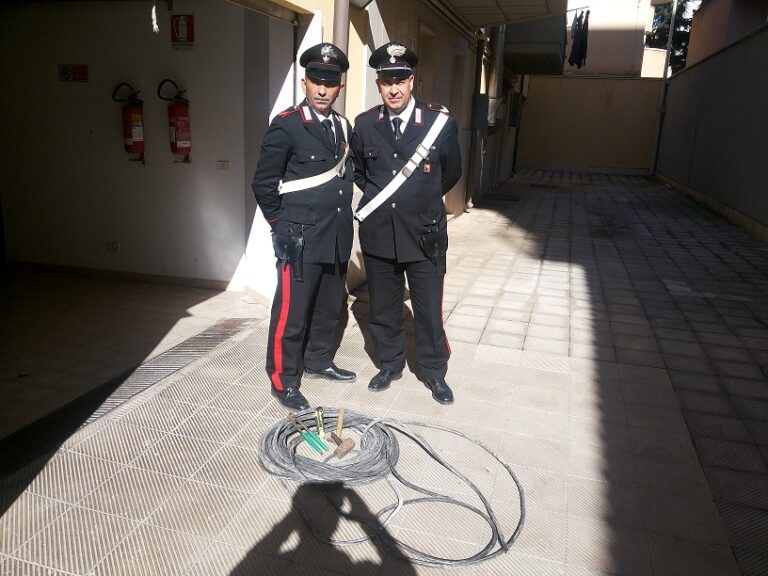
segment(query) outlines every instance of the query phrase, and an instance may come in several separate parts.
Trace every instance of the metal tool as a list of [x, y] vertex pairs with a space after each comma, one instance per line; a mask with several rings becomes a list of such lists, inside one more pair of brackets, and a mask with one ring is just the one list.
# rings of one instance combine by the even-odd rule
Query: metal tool
[[324, 412], [322, 407], [315, 408], [315, 416], [317, 432], [318, 436], [323, 440], [326, 436], [324, 426]]
[[331, 432], [331, 436], [334, 441], [337, 445], [337, 447], [332, 455], [340, 459], [349, 453], [355, 447], [355, 443], [353, 439], [349, 438], [342, 439], [341, 437], [334, 432]]
[[319, 453], [323, 453], [324, 451], [317, 442], [317, 440], [313, 438], [310, 434], [304, 431], [299, 428], [295, 427], [297, 431], [307, 443], [309, 446]]
[[305, 441], [318, 452], [330, 450], [329, 446], [314, 432], [307, 428], [294, 413], [289, 413], [287, 419], [301, 434]]

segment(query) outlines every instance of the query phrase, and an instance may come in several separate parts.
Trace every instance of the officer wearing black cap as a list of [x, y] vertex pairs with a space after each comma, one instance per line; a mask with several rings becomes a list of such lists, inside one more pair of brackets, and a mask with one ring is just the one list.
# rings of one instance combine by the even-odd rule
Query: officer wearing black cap
[[321, 378], [338, 381], [355, 381], [356, 375], [335, 365], [331, 356], [341, 313], [346, 301], [346, 273], [353, 240], [352, 210], [353, 168], [348, 144], [351, 133], [350, 123], [331, 108], [343, 86], [342, 75], [349, 67], [348, 59], [339, 48], [327, 42], [307, 49], [300, 57], [300, 64], [306, 69], [302, 87], [306, 98], [298, 105], [282, 112], [273, 119], [264, 137], [252, 187], [258, 204], [271, 227], [277, 265], [277, 287], [272, 305], [266, 363], [272, 394], [287, 408], [300, 410], [310, 406], [300, 389], [299, 369], [303, 357], [304, 378]]
[[447, 109], [438, 104], [428, 104], [413, 97], [413, 69], [419, 60], [412, 50], [402, 44], [390, 42], [375, 50], [368, 61], [378, 74], [377, 85], [383, 103], [356, 117], [352, 145], [355, 164], [355, 181], [364, 194], [356, 213], [370, 296], [369, 324], [381, 370], [370, 382], [369, 389], [376, 392], [387, 389], [392, 381], [400, 378], [405, 365], [402, 305], [406, 276], [413, 306], [417, 358], [421, 380], [431, 389], [433, 398], [441, 404], [453, 403], [453, 394], [445, 379], [450, 349], [442, 323], [443, 280], [446, 269], [447, 225], [443, 197], [460, 179], [461, 161], [456, 122]]

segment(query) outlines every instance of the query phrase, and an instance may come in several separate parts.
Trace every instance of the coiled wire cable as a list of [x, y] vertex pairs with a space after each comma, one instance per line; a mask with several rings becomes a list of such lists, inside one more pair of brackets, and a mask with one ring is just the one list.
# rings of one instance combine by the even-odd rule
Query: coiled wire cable
[[[273, 475], [301, 483], [358, 485], [385, 480], [395, 495], [396, 501], [375, 513], [376, 518], [383, 518], [379, 523], [345, 513], [333, 501], [329, 500], [339, 514], [354, 520], [368, 528], [369, 536], [350, 540], [336, 540], [323, 537], [313, 527], [309, 518], [303, 510], [298, 511], [308, 528], [319, 540], [334, 546], [347, 546], [378, 538], [393, 553], [415, 564], [430, 566], [454, 566], [475, 564], [506, 552], [519, 536], [525, 522], [525, 500], [523, 488], [510, 466], [484, 444], [458, 431], [445, 427], [413, 421], [402, 421], [391, 419], [372, 419], [356, 412], [346, 411], [343, 425], [360, 433], [359, 450], [352, 450], [349, 459], [332, 461], [329, 457], [322, 461], [297, 454], [297, 449], [303, 438], [285, 418], [277, 422], [262, 435], [259, 453], [259, 461], [263, 468]], [[444, 503], [464, 508], [480, 516], [490, 526], [491, 536], [482, 550], [468, 557], [456, 559], [432, 555], [411, 546], [393, 537], [385, 528], [405, 506], [426, 502]], [[516, 485], [519, 497], [520, 517], [511, 537], [505, 538], [491, 504], [477, 485], [455, 467], [448, 463], [414, 428], [434, 429], [461, 437], [477, 445], [498, 462], [508, 473]], [[477, 496], [482, 504], [482, 509], [450, 496], [440, 494], [417, 485], [403, 477], [396, 469], [400, 453], [398, 440], [395, 431], [409, 438], [444, 468], [465, 483]], [[390, 474], [401, 483], [424, 496], [405, 500], [397, 487], [389, 478]], [[335, 427], [338, 417], [338, 409], [324, 408], [324, 426]], [[310, 409], [296, 414], [297, 418], [309, 428], [315, 424], [314, 411]], [[286, 491], [291, 494], [288, 484], [284, 484]]]

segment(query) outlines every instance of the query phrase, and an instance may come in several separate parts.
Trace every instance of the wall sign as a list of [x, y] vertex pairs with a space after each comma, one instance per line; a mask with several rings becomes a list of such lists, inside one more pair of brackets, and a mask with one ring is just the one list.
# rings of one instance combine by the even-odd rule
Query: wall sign
[[171, 26], [170, 24], [172, 45], [175, 50], [192, 50], [194, 43], [194, 15], [188, 14], [171, 14]]
[[58, 76], [60, 81], [71, 82], [88, 82], [89, 78], [88, 65], [66, 64], [58, 64]]

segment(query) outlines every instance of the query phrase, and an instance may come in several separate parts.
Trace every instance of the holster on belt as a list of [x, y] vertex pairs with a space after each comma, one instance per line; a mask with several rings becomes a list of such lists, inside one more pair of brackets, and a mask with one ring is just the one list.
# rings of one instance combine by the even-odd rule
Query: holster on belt
[[276, 233], [273, 234], [273, 245], [276, 257], [281, 260], [284, 266], [290, 265], [294, 280], [299, 281], [303, 281], [303, 258], [304, 238], [302, 234], [298, 233]]
[[444, 274], [446, 270], [446, 256], [448, 245], [448, 241], [447, 228], [439, 229], [437, 225], [433, 225], [426, 233], [421, 235], [419, 239], [420, 245], [426, 257], [435, 264], [438, 268], [439, 273]]

